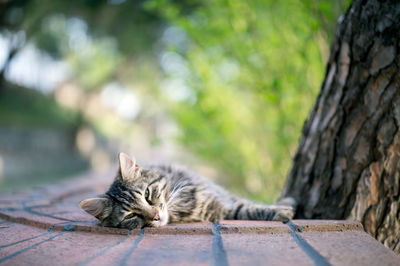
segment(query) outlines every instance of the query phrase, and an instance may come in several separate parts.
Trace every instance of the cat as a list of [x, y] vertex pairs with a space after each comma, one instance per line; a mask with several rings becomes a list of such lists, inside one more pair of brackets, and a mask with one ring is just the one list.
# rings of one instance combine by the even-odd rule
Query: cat
[[114, 181], [106, 193], [96, 198], [92, 198], [81, 201], [80, 206], [83, 210], [98, 219], [101, 226], [132, 229], [141, 228], [146, 226], [155, 227], [163, 226], [169, 223], [210, 222], [216, 222], [220, 220], [258, 220], [287, 221], [293, 218], [295, 209], [295, 201], [289, 197], [275, 205], [267, 205], [259, 204], [231, 195], [221, 187], [202, 177], [181, 169], [170, 166], [154, 166], [142, 168], [126, 154], [119, 153], [119, 170]]

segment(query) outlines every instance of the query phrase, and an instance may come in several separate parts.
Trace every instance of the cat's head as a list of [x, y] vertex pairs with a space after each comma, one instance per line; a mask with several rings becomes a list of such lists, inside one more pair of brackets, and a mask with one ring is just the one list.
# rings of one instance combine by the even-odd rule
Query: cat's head
[[105, 194], [97, 198], [92, 198], [84, 200], [79, 204], [83, 210], [97, 218], [102, 226], [118, 227], [132, 229], [147, 226], [157, 227], [168, 224], [168, 212], [166, 199], [168, 195], [168, 185], [165, 176], [154, 169], [144, 169], [138, 166], [134, 160], [124, 153], [119, 153], [119, 159], [120, 169], [113, 183]]

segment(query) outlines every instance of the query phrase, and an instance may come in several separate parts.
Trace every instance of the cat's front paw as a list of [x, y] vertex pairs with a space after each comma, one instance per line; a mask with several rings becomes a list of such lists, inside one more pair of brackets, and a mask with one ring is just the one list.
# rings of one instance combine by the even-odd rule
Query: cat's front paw
[[275, 214], [272, 220], [275, 221], [279, 221], [286, 222], [290, 220], [294, 217], [295, 212], [293, 207], [280, 207], [280, 208], [276, 210]]

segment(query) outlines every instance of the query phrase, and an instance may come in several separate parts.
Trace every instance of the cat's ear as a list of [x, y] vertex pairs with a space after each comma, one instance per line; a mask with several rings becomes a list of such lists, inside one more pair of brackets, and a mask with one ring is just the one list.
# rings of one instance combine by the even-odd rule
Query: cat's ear
[[119, 160], [121, 175], [123, 179], [134, 177], [135, 177], [139, 170], [139, 166], [136, 164], [136, 160], [135, 159], [131, 159], [127, 154], [121, 152], [119, 155]]
[[110, 201], [108, 198], [90, 198], [80, 202], [80, 207], [86, 212], [100, 220], [101, 220], [107, 217], [110, 213], [111, 212]]

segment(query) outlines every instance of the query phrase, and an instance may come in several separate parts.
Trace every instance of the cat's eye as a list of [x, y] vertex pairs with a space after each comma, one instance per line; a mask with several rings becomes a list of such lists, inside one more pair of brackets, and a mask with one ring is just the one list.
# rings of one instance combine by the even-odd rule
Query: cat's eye
[[147, 202], [151, 205], [152, 203], [150, 199], [150, 193], [148, 187], [145, 192], [144, 196]]
[[123, 218], [125, 219], [123, 220], [130, 219], [137, 217], [138, 216], [134, 213], [131, 213], [129, 214]]

